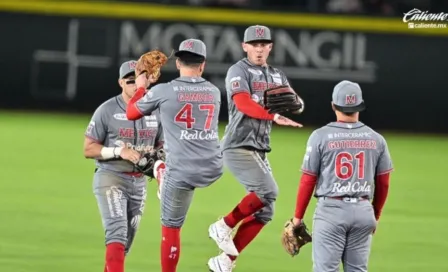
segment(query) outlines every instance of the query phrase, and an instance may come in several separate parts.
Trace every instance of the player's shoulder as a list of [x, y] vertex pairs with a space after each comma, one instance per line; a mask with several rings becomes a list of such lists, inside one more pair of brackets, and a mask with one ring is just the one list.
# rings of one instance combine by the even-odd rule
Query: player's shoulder
[[96, 108], [95, 113], [99, 113], [102, 114], [115, 111], [115, 109], [119, 106], [118, 101], [119, 97], [118, 96], [114, 96], [105, 101]]
[[171, 82], [161, 83], [160, 83], [151, 87], [150, 90], [151, 91], [157, 91], [166, 89], [170, 89], [173, 88], [174, 82], [175, 81], [169, 81]]
[[250, 67], [243, 61], [245, 60], [240, 60], [228, 68], [228, 73], [246, 73], [248, 67]]
[[365, 124], [365, 128], [372, 136], [373, 137], [380, 141], [385, 143], [386, 141], [385, 137], [379, 132], [370, 127], [366, 125]]
[[309, 137], [311, 139], [318, 141], [322, 140], [324, 135], [327, 134], [326, 127], [324, 126], [319, 128], [318, 128], [312, 131]]
[[283, 71], [283, 70], [280, 69], [272, 66], [270, 64], [269, 68], [270, 67], [274, 74], [286, 75], [285, 74]]

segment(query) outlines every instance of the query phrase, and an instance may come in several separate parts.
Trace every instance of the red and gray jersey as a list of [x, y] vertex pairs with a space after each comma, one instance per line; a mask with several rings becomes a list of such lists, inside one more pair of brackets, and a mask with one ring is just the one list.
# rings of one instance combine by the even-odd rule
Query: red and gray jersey
[[[127, 147], [138, 151], [143, 154], [151, 151], [158, 142], [163, 141], [163, 132], [159, 120], [160, 116], [156, 110], [153, 115], [147, 116], [135, 121], [128, 120], [126, 116], [126, 105], [121, 94], [108, 100], [98, 107], [94, 113], [85, 133], [86, 136], [107, 147]], [[133, 172], [137, 171], [131, 162], [120, 159], [112, 159], [108, 160], [96, 160], [97, 167], [118, 172]]]
[[302, 172], [318, 176], [315, 194], [316, 197], [329, 196], [369, 197], [371, 199], [373, 196], [375, 181], [375, 176], [387, 173], [392, 171], [393, 167], [391, 158], [386, 141], [383, 136], [361, 122], [351, 123], [334, 122], [314, 131], [309, 138], [306, 149], [306, 153], [303, 161]]
[[270, 134], [272, 126], [272, 121], [256, 119], [250, 117], [239, 111], [236, 107], [232, 97], [236, 94], [243, 92], [247, 93], [251, 96], [252, 100], [263, 106], [263, 94], [266, 89], [281, 85], [289, 85], [286, 77], [281, 70], [269, 66], [263, 67], [251, 64], [246, 58], [241, 60], [229, 68], [225, 81], [228, 103], [229, 121], [226, 127], [223, 142], [223, 149], [242, 147], [250, 147], [261, 151], [270, 152]]
[[164, 146], [166, 153], [167, 174], [173, 179], [186, 182], [195, 187], [206, 187], [222, 175], [222, 156], [219, 142], [218, 123], [221, 100], [220, 90], [213, 84], [200, 77], [180, 77], [170, 82], [156, 85], [140, 100], [135, 104], [144, 116], [159, 108], [164, 132]]

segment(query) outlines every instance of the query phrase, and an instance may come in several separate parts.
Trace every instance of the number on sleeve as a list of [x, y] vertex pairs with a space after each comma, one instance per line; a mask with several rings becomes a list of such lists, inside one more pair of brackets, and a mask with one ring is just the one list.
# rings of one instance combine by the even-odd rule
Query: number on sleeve
[[[176, 115], [175, 118], [175, 122], [178, 123], [185, 123], [186, 129], [192, 129], [197, 119], [193, 117], [193, 105], [190, 103], [186, 103], [180, 110]], [[212, 122], [214, 116], [215, 106], [214, 104], [199, 104], [198, 107], [200, 111], [206, 111], [207, 117], [206, 115], [206, 120], [204, 126], [204, 130], [209, 130], [211, 126]]]
[[341, 152], [337, 154], [335, 161], [335, 173], [338, 178], [342, 180], [347, 180], [351, 178], [354, 174], [354, 165], [353, 160], [356, 159], [357, 172], [357, 179], [364, 179], [364, 175], [365, 171], [364, 167], [365, 157], [365, 151], [361, 151], [354, 156], [347, 152]]

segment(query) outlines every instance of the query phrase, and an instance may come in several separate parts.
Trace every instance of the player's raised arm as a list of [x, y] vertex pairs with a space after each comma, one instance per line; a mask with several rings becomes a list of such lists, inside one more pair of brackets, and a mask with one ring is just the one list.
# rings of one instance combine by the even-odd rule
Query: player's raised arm
[[247, 72], [243, 70], [240, 66], [234, 65], [228, 71], [226, 78], [226, 89], [231, 95], [236, 107], [239, 111], [252, 118], [264, 120], [272, 120], [276, 119], [280, 115], [271, 114], [260, 105], [251, 99], [250, 88], [247, 78], [248, 77]]
[[386, 142], [382, 136], [382, 144], [383, 148], [380, 155], [376, 171], [374, 196], [372, 204], [374, 209], [375, 218], [378, 221], [381, 215], [382, 210], [386, 201], [389, 189], [390, 172], [394, 171], [391, 158], [389, 150]]
[[130, 120], [136, 120], [141, 118], [146, 115], [150, 115], [154, 110], [158, 109], [160, 104], [163, 100], [163, 90], [162, 85], [158, 85], [154, 87], [147, 91], [146, 90], [147, 83], [145, 75], [140, 75], [136, 80], [137, 87], [137, 91], [133, 97], [129, 101], [126, 111], [127, 118]]

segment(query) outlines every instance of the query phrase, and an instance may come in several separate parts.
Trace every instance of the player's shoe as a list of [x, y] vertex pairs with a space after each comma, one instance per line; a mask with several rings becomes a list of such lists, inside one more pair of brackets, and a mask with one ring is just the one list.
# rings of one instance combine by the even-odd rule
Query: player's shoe
[[213, 272], [231, 272], [235, 267], [235, 261], [233, 261], [224, 253], [221, 254], [215, 257], [210, 258], [208, 262], [208, 266], [210, 271]]
[[161, 197], [161, 190], [165, 172], [166, 168], [166, 167], [165, 163], [161, 160], [157, 160], [154, 165], [153, 172], [153, 174], [156, 180], [157, 180], [158, 186], [157, 196], [159, 199], [160, 201]]
[[220, 219], [220, 220], [214, 223], [209, 226], [209, 237], [214, 240], [220, 249], [225, 253], [229, 255], [235, 256], [239, 255], [238, 251], [233, 241], [232, 236], [232, 228], [229, 227], [224, 221], [224, 219]]

